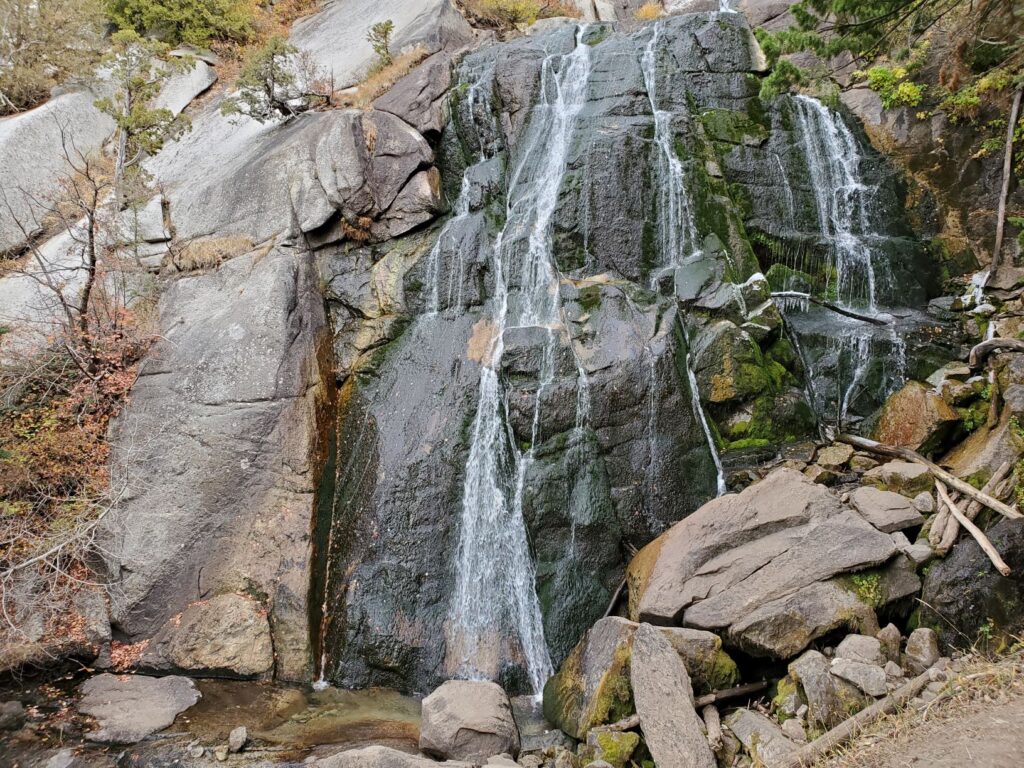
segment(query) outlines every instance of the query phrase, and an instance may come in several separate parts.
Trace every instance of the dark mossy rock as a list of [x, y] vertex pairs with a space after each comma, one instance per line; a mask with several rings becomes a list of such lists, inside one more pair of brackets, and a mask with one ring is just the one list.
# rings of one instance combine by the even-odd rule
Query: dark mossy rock
[[1007, 641], [1011, 643], [1024, 632], [1024, 521], [1003, 519], [986, 531], [986, 535], [1011, 569], [1011, 575], [1005, 578], [999, 574], [973, 538], [963, 537], [947, 558], [932, 565], [925, 578], [919, 620], [920, 624], [935, 629], [944, 648], [967, 647], [978, 641]]

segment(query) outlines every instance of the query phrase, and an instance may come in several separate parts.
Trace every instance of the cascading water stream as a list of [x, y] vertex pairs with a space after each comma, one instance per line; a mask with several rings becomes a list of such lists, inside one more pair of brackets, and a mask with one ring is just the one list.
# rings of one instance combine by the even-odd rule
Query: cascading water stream
[[[553, 265], [551, 224], [564, 174], [573, 129], [586, 97], [590, 71], [589, 47], [581, 41], [586, 28], [580, 27], [572, 53], [547, 56], [541, 67], [541, 97], [530, 118], [528, 139], [509, 181], [505, 224], [494, 241], [492, 271], [495, 283], [490, 348], [481, 367], [478, 409], [472, 426], [470, 450], [463, 490], [461, 532], [451, 616], [461, 640], [460, 676], [479, 678], [487, 676], [477, 662], [477, 654], [511, 634], [517, 638], [534, 693], [539, 693], [553, 669], [547, 648], [523, 512], [523, 492], [526, 474], [533, 457], [533, 445], [521, 455], [508, 425], [507, 407], [499, 379], [506, 327], [540, 326], [548, 333], [534, 405], [533, 440], [539, 437], [541, 396], [554, 377], [554, 347], [560, 320], [557, 271]], [[587, 399], [581, 392], [576, 408], [585, 408]]]
[[[657, 75], [657, 54], [662, 24], [654, 23], [651, 38], [645, 47], [641, 59], [641, 68], [655, 124], [655, 142], [659, 150], [656, 178], [658, 182], [658, 228], [660, 252], [666, 264], [652, 276], [652, 288], [656, 285], [660, 277], [681, 265], [684, 259], [700, 257], [698, 235], [686, 186], [685, 171], [675, 149], [672, 125], [673, 113], [658, 108]], [[687, 354], [686, 363], [694, 415], [701, 423], [716, 470], [717, 495], [726, 493], [724, 470], [696, 384], [696, 377]], [[657, 383], [652, 379], [650, 386], [654, 387]], [[652, 378], [655, 368], [652, 364]]]
[[[860, 169], [864, 159], [857, 140], [839, 115], [814, 98], [800, 94], [793, 99], [800, 137], [800, 147], [807, 167], [820, 236], [828, 245], [825, 293], [840, 306], [871, 316], [880, 317], [877, 274], [881, 260], [876, 264], [869, 213], [877, 190], [863, 181]], [[854, 401], [865, 385], [872, 359], [877, 356], [875, 337], [877, 331], [856, 324], [837, 333], [827, 346], [827, 351], [846, 367], [846, 383], [837, 385], [835, 418], [840, 425], [845, 423]], [[905, 343], [893, 324], [886, 343], [892, 346], [895, 370], [883, 370], [885, 394], [899, 386], [905, 378]], [[783, 313], [806, 312], [811, 308], [805, 300], [784, 299], [779, 303]], [[828, 398], [812, 382], [811, 390], [820, 405]], [[814, 370], [808, 370], [808, 380], [817, 380]], [[790, 189], [787, 179], [784, 189]]]

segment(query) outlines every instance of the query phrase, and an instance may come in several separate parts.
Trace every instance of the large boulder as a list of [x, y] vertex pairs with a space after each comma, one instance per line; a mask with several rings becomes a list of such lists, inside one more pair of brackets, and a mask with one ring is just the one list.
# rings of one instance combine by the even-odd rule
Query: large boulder
[[96, 719], [99, 728], [86, 734], [89, 740], [103, 743], [122, 744], [134, 743], [171, 725], [177, 715], [197, 702], [201, 695], [193, 682], [187, 678], [174, 676], [159, 678], [139, 676], [120, 676], [102, 673], [85, 681], [80, 688], [81, 696], [78, 706], [79, 711]]
[[[357, 749], [345, 750], [329, 757], [318, 759], [313, 764], [318, 768], [430, 768], [439, 764], [435, 761], [421, 755], [416, 755], [383, 746], [370, 746]], [[469, 768], [470, 763], [447, 762], [441, 765], [454, 767], [459, 766]]]
[[802, 650], [812, 640], [842, 625], [872, 628], [870, 605], [858, 607], [859, 598], [833, 577], [886, 564], [898, 552], [893, 540], [854, 513], [843, 508], [832, 494], [795, 470], [781, 469], [737, 495], [725, 496], [710, 502], [639, 552], [629, 567], [631, 617], [662, 624], [676, 624], [724, 633], [729, 643], [753, 654], [786, 658]]
[[922, 525], [925, 518], [904, 495], [888, 491], [884, 491], [871, 486], [858, 488], [851, 495], [851, 503], [860, 515], [880, 531], [888, 533]]
[[1010, 568], [1011, 574], [1005, 577], [999, 574], [973, 538], [963, 536], [946, 558], [935, 562], [926, 575], [922, 592], [921, 620], [936, 631], [944, 648], [971, 645], [975, 640], [1004, 638], [1011, 641], [1024, 631], [1024, 521], [1001, 519], [985, 533]]
[[486, 681], [470, 681], [452, 680], [443, 684], [422, 701], [422, 720], [419, 744], [421, 751], [440, 759], [456, 759], [481, 764], [490, 757], [504, 753], [519, 756], [520, 737], [508, 696], [497, 684]]
[[151, 640], [139, 662], [141, 667], [161, 671], [175, 671], [203, 675], [254, 677], [273, 671], [274, 657], [270, 625], [264, 608], [253, 599], [236, 594], [228, 594], [191, 604], [180, 615], [170, 618]]
[[565, 661], [558, 673], [547, 682], [544, 691], [544, 712], [548, 720], [565, 732], [578, 739], [584, 739], [588, 731], [595, 726], [616, 721], [631, 714], [634, 708], [632, 690], [630, 686], [630, 664], [633, 638], [637, 624], [617, 617], [608, 617], [599, 621], [591, 628]]
[[884, 406], [875, 430], [875, 439], [885, 444], [912, 449], [927, 455], [941, 448], [960, 421], [959, 415], [929, 386], [920, 382], [912, 381], [888, 398]]
[[[180, 278], [167, 287], [159, 303], [160, 339], [142, 366], [129, 403], [113, 429], [113, 480], [121, 501], [102, 521], [101, 540], [111, 583], [113, 621], [131, 641], [149, 638], [190, 603], [233, 592], [259, 595], [270, 622], [278, 677], [307, 681], [311, 674], [309, 603], [315, 492], [321, 481], [318, 473], [326, 425], [320, 423], [331, 385], [318, 363], [326, 320], [310, 255], [298, 249], [280, 248], [235, 258], [211, 273]], [[172, 647], [191, 647], [192, 639], [172, 641]], [[251, 663], [262, 667], [266, 656], [260, 651]], [[254, 628], [263, 621], [246, 609]]]
[[704, 732], [702, 722], [695, 709], [692, 686], [684, 664], [664, 634], [650, 624], [641, 624], [634, 637], [634, 655], [630, 678], [644, 740], [657, 766], [661, 768], [715, 768], [717, 764]]
[[[99, 149], [114, 130], [114, 120], [94, 107], [94, 102], [104, 94], [90, 90], [77, 90], [54, 97], [38, 108], [0, 120], [0, 182], [5, 200], [3, 213], [0, 217], [0, 253], [20, 248], [25, 242], [27, 235], [34, 235], [44, 227], [41, 218], [48, 206], [48, 200], [58, 194], [60, 179], [70, 177], [69, 160], [77, 162], [76, 152], [86, 155]], [[65, 154], [63, 146], [75, 147], [69, 159]]]
[[807, 704], [809, 722], [827, 729], [833, 727], [870, 704], [874, 700], [862, 692], [858, 687], [836, 675], [832, 674], [830, 661], [820, 653], [812, 650], [805, 653], [789, 665], [789, 673], [786, 682], [797, 684], [804, 700]]

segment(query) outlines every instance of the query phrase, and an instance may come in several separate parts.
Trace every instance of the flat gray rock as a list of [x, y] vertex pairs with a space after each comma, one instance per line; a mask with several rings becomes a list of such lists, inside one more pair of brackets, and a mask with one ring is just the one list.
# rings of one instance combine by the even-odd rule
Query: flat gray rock
[[860, 487], [851, 494], [851, 502], [855, 509], [870, 523], [879, 530], [888, 533], [922, 525], [925, 519], [911, 501], [901, 494], [872, 487]]
[[726, 717], [723, 723], [740, 741], [757, 764], [770, 768], [785, 764], [788, 757], [798, 750], [798, 746], [786, 736], [778, 725], [766, 716], [748, 709], [739, 709]]
[[[384, 746], [372, 746], [363, 748], [343, 751], [335, 755], [317, 760], [314, 764], [317, 768], [429, 768], [439, 766], [436, 761], [421, 755], [414, 755]], [[441, 764], [447, 767], [454, 768], [461, 766], [469, 767], [472, 763], [462, 763], [449, 761]]]
[[129, 675], [100, 674], [85, 681], [80, 688], [82, 696], [78, 706], [79, 711], [98, 720], [99, 729], [86, 734], [90, 741], [115, 744], [135, 743], [171, 725], [177, 715], [195, 704], [202, 696], [193, 682], [187, 678], [174, 676], [159, 678]]
[[183, 68], [173, 70], [162, 86], [160, 93], [155, 102], [155, 107], [168, 109], [175, 115], [180, 114], [196, 97], [204, 92], [217, 81], [217, 75], [215, 69], [207, 63], [198, 58], [190, 63], [185, 63]]
[[866, 694], [876, 697], [883, 696], [887, 693], [886, 674], [883, 668], [879, 666], [845, 658], [836, 658], [832, 660], [831, 673], [853, 684]]
[[842, 640], [836, 648], [834, 657], [880, 666], [884, 664], [886, 660], [880, 639], [858, 634], [851, 634]]
[[695, 710], [691, 682], [682, 661], [666, 637], [656, 628], [648, 624], [641, 624], [634, 635], [631, 671], [631, 682], [644, 739], [658, 768], [716, 768], [717, 763], [702, 729], [702, 723]]

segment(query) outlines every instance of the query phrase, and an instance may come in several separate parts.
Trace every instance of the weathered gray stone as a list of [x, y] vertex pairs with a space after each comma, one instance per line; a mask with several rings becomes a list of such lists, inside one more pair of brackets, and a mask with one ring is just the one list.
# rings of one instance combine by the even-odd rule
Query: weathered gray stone
[[904, 655], [904, 667], [914, 674], [920, 674], [937, 662], [940, 657], [937, 635], [933, 629], [921, 627], [912, 631], [908, 638]]
[[786, 764], [787, 760], [798, 748], [783, 732], [779, 726], [766, 716], [748, 709], [740, 708], [724, 719], [723, 723], [740, 741], [757, 764], [770, 768]]
[[128, 481], [120, 505], [103, 520], [102, 547], [113, 583], [112, 614], [120, 629], [135, 640], [148, 638], [189, 604], [210, 594], [257, 590], [266, 596], [279, 678], [308, 681], [311, 671], [307, 604], [315, 487], [321, 482], [314, 468], [322, 434], [316, 418], [325, 391], [316, 359], [325, 317], [310, 256], [300, 251], [280, 249], [233, 259], [212, 273], [179, 279], [166, 289], [160, 301], [160, 338], [133, 389], [131, 401], [113, 430], [113, 477]]
[[915, 508], [924, 515], [932, 514], [935, 510], [935, 500], [933, 495], [928, 492], [922, 492], [913, 498], [912, 502]]
[[309, 52], [320, 66], [332, 74], [337, 88], [346, 88], [362, 80], [376, 61], [376, 56], [366, 37], [373, 24], [390, 20], [394, 26], [391, 49], [394, 55], [420, 45], [429, 53], [460, 47], [473, 40], [473, 30], [449, 0], [336, 0], [323, 4], [317, 12], [298, 21], [291, 28], [290, 42], [301, 50]]
[[[439, 764], [435, 761], [421, 755], [416, 755], [383, 746], [371, 746], [358, 749], [346, 750], [329, 757], [319, 759], [313, 764], [318, 768], [430, 768]], [[442, 764], [451, 768], [457, 768], [462, 765], [468, 768], [471, 764], [450, 761]]]
[[38, 108], [0, 120], [0, 178], [6, 200], [3, 214], [0, 218], [0, 252], [18, 248], [25, 242], [25, 231], [32, 236], [42, 229], [41, 217], [47, 207], [47, 200], [57, 194], [60, 180], [69, 176], [70, 169], [62, 148], [61, 136], [62, 132], [77, 151], [86, 154], [96, 151], [114, 131], [114, 120], [94, 107], [94, 102], [104, 94], [87, 90], [81, 90], [62, 94], [51, 99]]
[[661, 768], [715, 768], [717, 764], [703, 731], [701, 721], [694, 707], [692, 686], [684, 665], [668, 639], [652, 625], [642, 624], [635, 632], [630, 676], [638, 714], [645, 741], [656, 764]]
[[853, 456], [854, 450], [851, 446], [841, 443], [837, 443], [825, 447], [818, 451], [815, 461], [819, 465], [826, 468], [835, 470], [844, 467], [850, 460]]
[[901, 552], [916, 566], [924, 563], [934, 557], [934, 551], [925, 538], [912, 544], [903, 532], [898, 531], [891, 534], [894, 542]]
[[904, 678], [904, 671], [895, 661], [887, 661], [883, 669], [887, 678], [893, 679]]
[[248, 732], [246, 726], [238, 726], [229, 732], [228, 743], [229, 752], [236, 753], [241, 752], [245, 747], [248, 741]]
[[386, 93], [372, 103], [375, 109], [393, 114], [412, 126], [423, 135], [438, 135], [444, 126], [444, 99], [452, 83], [453, 57], [443, 52], [432, 56], [418, 66], [408, 75], [400, 80]]
[[873, 701], [853, 685], [831, 674], [829, 660], [819, 652], [811, 650], [805, 653], [789, 665], [789, 674], [801, 686], [809, 707], [808, 717], [811, 722], [826, 728], [832, 728]]
[[163, 671], [178, 671], [191, 674], [210, 674], [252, 677], [271, 672], [275, 662], [270, 626], [265, 609], [253, 599], [234, 594], [227, 594], [189, 605], [181, 614], [168, 620], [151, 640], [140, 660], [140, 667]]
[[674, 627], [662, 627], [661, 631], [665, 635], [682, 659], [696, 691], [707, 692], [731, 687], [739, 682], [739, 673], [734, 662], [722, 648], [722, 639], [714, 633], [694, 629]]
[[451, 680], [443, 684], [423, 700], [419, 746], [422, 751], [440, 759], [463, 760], [479, 764], [489, 757], [507, 752], [514, 756], [518, 755], [520, 748], [519, 730], [513, 717], [511, 703], [501, 687], [492, 682]]
[[934, 486], [934, 479], [926, 466], [915, 463], [896, 461], [891, 461], [874, 468], [865, 473], [862, 478], [864, 483], [886, 490], [899, 493], [912, 499], [920, 493], [931, 492]]
[[845, 658], [833, 658], [831, 666], [831, 673], [853, 684], [866, 694], [876, 697], [883, 696], [887, 693], [886, 674], [883, 668], [879, 666]]
[[897, 662], [899, 661], [902, 638], [900, 631], [894, 624], [890, 623], [883, 628], [876, 634], [876, 638], [879, 642], [882, 653], [888, 661]]
[[162, 84], [160, 92], [154, 103], [155, 108], [169, 109], [175, 117], [182, 112], [197, 96], [201, 94], [214, 84], [218, 78], [216, 70], [206, 62], [196, 58], [191, 62], [185, 63], [183, 68], [173, 71]]
[[82, 697], [78, 705], [79, 711], [96, 719], [99, 728], [86, 734], [90, 741], [119, 744], [136, 742], [171, 725], [177, 715], [195, 704], [201, 696], [193, 682], [187, 678], [174, 676], [161, 678], [102, 674], [86, 680], [80, 688]]
[[[787, 658], [802, 650], [811, 640], [841, 626], [876, 630], [872, 610], [859, 604], [856, 596], [826, 581], [839, 573], [886, 563], [897, 551], [890, 537], [878, 531], [854, 513], [842, 510], [834, 496], [793, 470], [780, 469], [738, 495], [726, 496], [711, 502], [640, 552], [629, 567], [631, 615], [661, 623], [680, 622], [687, 626], [726, 633], [729, 643], [743, 648], [746, 652]], [[902, 584], [892, 583], [894, 591], [902, 591]]]
[[905, 496], [889, 491], [885, 491], [872, 487], [862, 487], [855, 490], [851, 496], [851, 502], [854, 507], [865, 519], [879, 530], [888, 533], [922, 525], [924, 521], [924, 517]]
[[789, 718], [781, 724], [782, 733], [789, 739], [798, 744], [806, 743], [807, 739], [807, 735], [803, 726], [797, 718]]
[[846, 659], [871, 665], [883, 665], [886, 659], [881, 642], [878, 638], [855, 634], [851, 634], [844, 638], [836, 648], [834, 656], [837, 658]]

